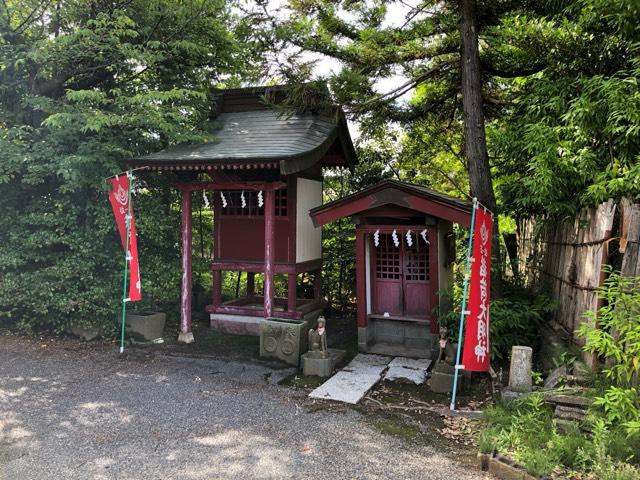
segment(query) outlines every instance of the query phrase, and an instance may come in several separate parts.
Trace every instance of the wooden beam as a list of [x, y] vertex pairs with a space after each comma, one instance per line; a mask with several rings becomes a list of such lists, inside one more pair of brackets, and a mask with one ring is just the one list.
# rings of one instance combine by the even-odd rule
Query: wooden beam
[[191, 330], [192, 298], [192, 206], [191, 191], [183, 189], [181, 199], [181, 227], [182, 261], [181, 294], [181, 313], [180, 332], [178, 340], [185, 343], [190, 343], [194, 341]]
[[277, 190], [286, 188], [287, 186], [286, 182], [277, 181], [275, 182], [178, 182], [175, 184], [178, 189], [183, 190], [195, 191], [200, 190], [248, 190], [261, 191]]
[[366, 236], [365, 232], [357, 228], [356, 231], [356, 286], [357, 308], [357, 325], [360, 329], [366, 327], [366, 286], [365, 249], [365, 242]]
[[[212, 261], [212, 267], [213, 271], [235, 271], [258, 272], [264, 272], [264, 263], [259, 261], [241, 261], [220, 259]], [[305, 262], [297, 263], [274, 263], [274, 274], [284, 274], [295, 273], [312, 272], [322, 267], [322, 259], [316, 259]]]
[[273, 282], [275, 253], [275, 227], [274, 223], [275, 211], [275, 191], [266, 189], [264, 203], [264, 224], [265, 228], [264, 263], [264, 317], [268, 318], [272, 316], [273, 312], [274, 286]]
[[212, 305], [217, 306], [221, 305], [222, 301], [222, 272], [218, 270], [213, 270], [212, 275]]
[[321, 226], [341, 218], [358, 214], [365, 216], [369, 210], [386, 206], [394, 206], [413, 210], [420, 214], [425, 214], [449, 220], [462, 225], [468, 228], [471, 220], [471, 210], [459, 205], [457, 200], [448, 200], [439, 196], [423, 194], [408, 187], [399, 187], [383, 182], [379, 186], [371, 187], [363, 191], [319, 207], [312, 209], [310, 213], [315, 227]]

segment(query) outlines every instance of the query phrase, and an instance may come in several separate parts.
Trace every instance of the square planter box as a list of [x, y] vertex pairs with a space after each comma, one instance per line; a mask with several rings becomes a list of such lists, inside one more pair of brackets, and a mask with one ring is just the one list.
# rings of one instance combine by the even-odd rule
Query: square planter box
[[267, 357], [276, 358], [295, 366], [299, 366], [300, 358], [301, 353], [306, 352], [308, 345], [308, 334], [309, 330], [312, 326], [312, 322], [308, 320], [292, 320], [273, 318], [268, 318], [261, 321], [260, 326], [260, 357]]
[[126, 317], [125, 324], [128, 334], [136, 340], [143, 341], [151, 341], [162, 337], [166, 321], [166, 313], [157, 312], [156, 313], [142, 314], [127, 314]]

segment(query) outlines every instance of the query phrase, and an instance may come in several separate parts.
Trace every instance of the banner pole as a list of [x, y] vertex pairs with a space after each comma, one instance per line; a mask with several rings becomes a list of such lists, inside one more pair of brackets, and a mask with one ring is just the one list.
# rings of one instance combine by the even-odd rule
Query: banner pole
[[461, 352], [463, 337], [464, 322], [466, 314], [467, 299], [471, 262], [473, 239], [476, 211], [478, 204], [477, 198], [474, 196], [468, 246], [466, 262], [461, 309], [456, 357], [452, 395], [450, 410], [454, 412], [455, 406], [459, 371], [464, 367], [460, 365]]
[[126, 304], [128, 300], [127, 295], [127, 286], [128, 264], [130, 257], [129, 247], [130, 243], [131, 217], [131, 209], [132, 179], [132, 172], [130, 168], [127, 173], [128, 181], [128, 192], [127, 215], [125, 221], [126, 225], [125, 250], [125, 256], [123, 280], [122, 312], [121, 327], [120, 354], [124, 353], [125, 324], [126, 316]]

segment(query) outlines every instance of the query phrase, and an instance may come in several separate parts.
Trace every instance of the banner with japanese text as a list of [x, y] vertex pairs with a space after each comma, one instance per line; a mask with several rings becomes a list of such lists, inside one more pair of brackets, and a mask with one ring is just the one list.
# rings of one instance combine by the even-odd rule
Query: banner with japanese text
[[488, 371], [490, 367], [490, 353], [489, 332], [490, 312], [489, 314], [490, 295], [491, 257], [493, 219], [491, 213], [479, 206], [475, 213], [472, 254], [473, 262], [471, 268], [469, 301], [465, 332], [462, 364], [467, 371]]
[[126, 217], [129, 210], [129, 179], [127, 175], [110, 178], [111, 188], [109, 195], [109, 199], [112, 207], [119, 232], [123, 248], [127, 254], [128, 259], [129, 281], [129, 290], [128, 297], [130, 301], [137, 301], [141, 299], [141, 292], [140, 275], [138, 259], [137, 240], [137, 236], [133, 211], [133, 207], [131, 204], [131, 221], [128, 242], [127, 239]]

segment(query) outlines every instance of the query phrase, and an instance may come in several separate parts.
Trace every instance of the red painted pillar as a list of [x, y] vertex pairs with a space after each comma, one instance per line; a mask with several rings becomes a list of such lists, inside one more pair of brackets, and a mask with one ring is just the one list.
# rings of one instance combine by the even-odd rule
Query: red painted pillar
[[296, 310], [296, 306], [297, 274], [295, 273], [289, 273], [288, 276], [288, 308], [287, 306], [288, 311], [292, 312]]
[[267, 318], [273, 316], [274, 283], [273, 282], [275, 249], [275, 227], [274, 223], [275, 209], [275, 190], [265, 190], [264, 215], [265, 222], [264, 225], [265, 229], [264, 278], [264, 317]]
[[365, 253], [365, 232], [364, 232], [356, 228], [356, 286], [357, 308], [357, 326], [360, 328], [366, 327], [366, 282]]
[[195, 341], [191, 329], [192, 297], [192, 211], [191, 191], [184, 188], [181, 192], [181, 221], [182, 265], [181, 290], [181, 314], [180, 331], [178, 341], [185, 343], [190, 343]]
[[222, 272], [219, 270], [213, 270], [212, 275], [212, 307], [216, 308], [220, 306], [222, 302]]

